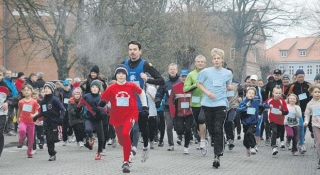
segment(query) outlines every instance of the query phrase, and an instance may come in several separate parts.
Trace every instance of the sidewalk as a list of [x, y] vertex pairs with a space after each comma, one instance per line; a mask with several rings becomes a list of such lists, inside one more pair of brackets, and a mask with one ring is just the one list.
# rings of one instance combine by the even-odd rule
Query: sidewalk
[[4, 134], [4, 148], [13, 147], [18, 145], [18, 135], [14, 136], [9, 136], [6, 134]]

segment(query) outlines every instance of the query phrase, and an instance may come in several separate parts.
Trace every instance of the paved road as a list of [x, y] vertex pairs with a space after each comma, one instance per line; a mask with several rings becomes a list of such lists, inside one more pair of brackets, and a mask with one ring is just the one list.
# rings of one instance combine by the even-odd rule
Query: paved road
[[[272, 174], [283, 175], [291, 175], [303, 174], [307, 175], [320, 174], [320, 170], [316, 170], [317, 160], [316, 150], [312, 146], [313, 141], [310, 137], [308, 131], [306, 140], [307, 150], [306, 155], [292, 156], [290, 151], [286, 150], [280, 150], [277, 156], [272, 156], [270, 146], [264, 146], [264, 142], [260, 143], [258, 155], [247, 157], [245, 148], [242, 145], [242, 140], [234, 142], [236, 147], [231, 151], [226, 150], [223, 157], [221, 157], [221, 167], [217, 169], [212, 168], [213, 154], [211, 146], [206, 157], [202, 156], [199, 150], [196, 150], [196, 145], [191, 145], [189, 149], [190, 153], [189, 155], [182, 154], [183, 150], [183, 146], [176, 146], [175, 151], [171, 152], [166, 151], [167, 143], [163, 148], [155, 147], [155, 149], [150, 151], [150, 158], [144, 163], [140, 162], [140, 158], [142, 143], [138, 147], [138, 156], [133, 161], [131, 170], [131, 174], [166, 174], [170, 175], [181, 174], [191, 175], [204, 174], [238, 175], [257, 174], [268, 175]], [[66, 146], [62, 146], [62, 143], [56, 143], [57, 156], [57, 160], [53, 162], [48, 161], [49, 156], [46, 149], [38, 150], [32, 159], [26, 157], [26, 145], [22, 148], [12, 147], [13, 143], [10, 146], [8, 141], [16, 141], [16, 137], [12, 136], [5, 136], [7, 146], [4, 150], [0, 159], [0, 174], [23, 174], [42, 175], [47, 174], [58, 175], [77, 175], [92, 174], [96, 175], [105, 174], [122, 174], [122, 148], [118, 145], [115, 149], [108, 145], [106, 157], [99, 161], [94, 160], [95, 153], [97, 149], [97, 143], [95, 143], [93, 151], [83, 148], [78, 150], [75, 143], [70, 143]]]

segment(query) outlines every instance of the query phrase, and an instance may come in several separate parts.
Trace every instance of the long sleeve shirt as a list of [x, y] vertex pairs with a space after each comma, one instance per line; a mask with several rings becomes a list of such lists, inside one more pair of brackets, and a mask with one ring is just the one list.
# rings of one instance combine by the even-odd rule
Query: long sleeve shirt
[[320, 128], [320, 100], [315, 101], [317, 100], [312, 99], [307, 105], [306, 108], [304, 116], [305, 114], [305, 120], [303, 121], [308, 122], [309, 122], [310, 118], [311, 115], [312, 117], [312, 126], [319, 128]]

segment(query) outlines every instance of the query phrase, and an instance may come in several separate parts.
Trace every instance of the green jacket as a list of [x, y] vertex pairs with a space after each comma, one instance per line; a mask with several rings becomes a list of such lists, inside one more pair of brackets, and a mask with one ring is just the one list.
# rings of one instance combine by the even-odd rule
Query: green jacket
[[198, 87], [197, 89], [197, 77], [199, 73], [200, 71], [202, 71], [197, 69], [189, 73], [185, 81], [183, 91], [186, 92], [192, 91], [191, 106], [194, 107], [201, 107], [201, 101], [203, 93]]

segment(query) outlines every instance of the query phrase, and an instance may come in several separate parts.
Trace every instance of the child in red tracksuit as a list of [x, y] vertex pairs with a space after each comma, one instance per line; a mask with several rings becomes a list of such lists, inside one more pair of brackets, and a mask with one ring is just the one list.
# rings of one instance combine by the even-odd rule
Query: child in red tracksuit
[[172, 86], [172, 89], [169, 98], [169, 102], [168, 100], [170, 112], [171, 117], [174, 117], [174, 128], [178, 135], [180, 135], [184, 134], [185, 136], [184, 150], [183, 154], [189, 154], [188, 148], [191, 138], [191, 131], [192, 125], [194, 120], [190, 104], [191, 96], [191, 91], [189, 92], [185, 92], [183, 91], [184, 83], [189, 72], [188, 70], [181, 70], [180, 77], [181, 82], [178, 83]]
[[104, 106], [109, 102], [111, 103], [111, 107], [109, 110], [110, 120], [110, 124], [114, 126], [118, 140], [119, 144], [123, 147], [124, 160], [122, 168], [123, 168], [123, 173], [130, 173], [129, 167], [130, 167], [129, 161], [131, 146], [130, 132], [135, 122], [138, 122], [138, 108], [136, 96], [137, 95], [139, 96], [142, 104], [142, 111], [143, 115], [149, 115], [147, 105], [145, 92], [138, 86], [134, 83], [130, 82], [126, 82], [126, 77], [128, 76], [128, 72], [126, 66], [122, 64], [118, 64], [115, 72], [116, 82], [108, 87], [102, 95], [101, 100], [98, 106]]
[[270, 128], [272, 131], [271, 141], [272, 151], [272, 155], [276, 155], [278, 152], [276, 142], [277, 136], [280, 135], [280, 139], [283, 143], [284, 141], [284, 116], [288, 114], [288, 109], [286, 101], [282, 98], [282, 89], [278, 86], [276, 86], [273, 90], [273, 97], [272, 97], [268, 99], [263, 103], [266, 103], [270, 105], [270, 110], [269, 108], [268, 113], [270, 124]]

